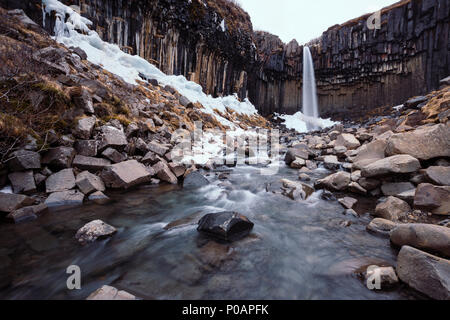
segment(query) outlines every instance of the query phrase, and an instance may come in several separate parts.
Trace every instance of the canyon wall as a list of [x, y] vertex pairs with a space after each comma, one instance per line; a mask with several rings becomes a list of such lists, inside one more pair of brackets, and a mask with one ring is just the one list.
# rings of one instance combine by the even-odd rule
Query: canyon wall
[[[370, 15], [363, 16], [341, 25], [333, 26], [319, 38], [308, 44], [311, 48], [315, 64], [321, 116], [332, 116], [336, 118], [349, 118], [356, 119], [372, 109], [388, 105], [399, 105], [411, 96], [423, 94], [439, 87], [439, 80], [450, 75], [450, 44], [449, 40], [450, 12], [450, 0], [410, 0], [400, 2], [382, 11], [381, 28], [377, 30], [369, 30], [366, 23]], [[303, 46], [299, 46], [295, 41], [284, 45], [278, 37], [262, 32], [255, 32], [255, 42], [258, 48], [261, 63], [258, 68], [250, 77], [249, 94], [251, 99], [265, 115], [274, 112], [292, 113], [298, 110], [301, 103]]]
[[[218, 96], [236, 93], [242, 98], [248, 97], [265, 116], [274, 112], [292, 114], [301, 109], [302, 93], [303, 47], [294, 40], [286, 45], [276, 36], [263, 32], [253, 32], [251, 21], [247, 13], [228, 0], [63, 0], [64, 4], [78, 6], [82, 15], [93, 21], [95, 29], [104, 40], [117, 44], [126, 52], [140, 55], [157, 66], [165, 73], [180, 75], [201, 84], [206, 93]], [[308, 44], [311, 48], [315, 64], [321, 117], [330, 116], [337, 119], [349, 118], [357, 119], [368, 111], [382, 106], [402, 104], [409, 97], [422, 94], [439, 87], [439, 80], [450, 74], [450, 0], [405, 0], [383, 10], [380, 30], [369, 30], [366, 24], [369, 15], [330, 28], [319, 38]], [[41, 0], [0, 0], [0, 5], [7, 8], [21, 8], [37, 22], [42, 23]], [[50, 33], [53, 26], [47, 24], [47, 28]]]

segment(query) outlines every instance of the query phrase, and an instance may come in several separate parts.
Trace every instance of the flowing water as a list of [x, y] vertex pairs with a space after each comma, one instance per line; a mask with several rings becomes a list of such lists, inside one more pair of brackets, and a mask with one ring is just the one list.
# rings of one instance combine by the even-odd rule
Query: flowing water
[[303, 114], [308, 117], [317, 118], [319, 117], [318, 101], [317, 96], [316, 82], [315, 78], [314, 69], [314, 65], [311, 53], [309, 47], [304, 46], [303, 53], [303, 93], [302, 97], [303, 107]]
[[[335, 201], [325, 201], [320, 198], [321, 191], [316, 192], [306, 201], [295, 202], [270, 190], [279, 190], [281, 178], [297, 179], [295, 170], [284, 167], [275, 176], [262, 176], [256, 167], [242, 166], [233, 169], [227, 181], [220, 181], [217, 177], [218, 173], [208, 173], [212, 185], [196, 190], [185, 190], [177, 186], [145, 187], [123, 193], [109, 194], [114, 201], [105, 205], [91, 205], [49, 212], [33, 222], [17, 225], [0, 224], [0, 299], [83, 299], [105, 283], [127, 291], [145, 299], [415, 299], [417, 294], [405, 288], [399, 288], [393, 291], [380, 293], [370, 291], [354, 272], [357, 268], [371, 264], [395, 264], [397, 251], [390, 247], [389, 240], [371, 235], [364, 228], [371, 218], [366, 214], [360, 218], [344, 216], [342, 207]], [[233, 209], [247, 216], [256, 224], [249, 237], [231, 244], [222, 244], [207, 240], [196, 231], [196, 223], [203, 214]], [[82, 247], [73, 239], [78, 228], [95, 219], [101, 219], [117, 228], [119, 232], [111, 238]], [[66, 268], [70, 265], [79, 265], [82, 275], [82, 289], [70, 291], [66, 287]], [[316, 177], [324, 177], [327, 173], [323, 168], [313, 172]], [[353, 222], [349, 228], [340, 224], [348, 219]], [[168, 231], [163, 227], [174, 221]]]

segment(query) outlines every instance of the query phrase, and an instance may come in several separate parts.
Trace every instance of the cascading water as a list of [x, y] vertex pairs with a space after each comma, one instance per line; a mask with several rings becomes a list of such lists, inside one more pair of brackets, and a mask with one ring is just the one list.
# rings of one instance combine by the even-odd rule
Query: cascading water
[[315, 76], [314, 71], [314, 66], [312, 56], [309, 47], [305, 46], [303, 53], [303, 114], [308, 117], [311, 117], [316, 119], [319, 117], [317, 97]]

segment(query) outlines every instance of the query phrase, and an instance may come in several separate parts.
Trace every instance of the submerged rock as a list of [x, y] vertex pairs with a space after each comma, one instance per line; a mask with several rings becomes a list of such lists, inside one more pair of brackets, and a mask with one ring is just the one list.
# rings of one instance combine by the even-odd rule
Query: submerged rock
[[137, 300], [137, 298], [133, 295], [125, 291], [119, 290], [115, 288], [110, 286], [104, 285], [91, 294], [89, 296], [86, 300], [110, 300], [108, 301], [115, 300]]
[[112, 235], [118, 231], [113, 227], [100, 220], [95, 220], [85, 225], [76, 232], [75, 238], [83, 245], [96, 241], [98, 239], [102, 239]]
[[199, 222], [198, 231], [209, 236], [222, 240], [229, 241], [233, 241], [238, 240], [247, 236], [253, 228], [254, 224], [246, 217], [236, 212], [224, 212], [218, 213], [208, 214], [202, 218]]
[[400, 279], [411, 287], [425, 294], [434, 299], [441, 300], [450, 300], [450, 260], [443, 259], [408, 246], [403, 246], [398, 256], [397, 263], [397, 273]]
[[46, 204], [38, 204], [40, 205], [26, 207], [16, 210], [7, 215], [7, 219], [14, 221], [14, 223], [19, 223], [34, 220], [38, 217], [37, 216], [46, 212], [48, 208]]

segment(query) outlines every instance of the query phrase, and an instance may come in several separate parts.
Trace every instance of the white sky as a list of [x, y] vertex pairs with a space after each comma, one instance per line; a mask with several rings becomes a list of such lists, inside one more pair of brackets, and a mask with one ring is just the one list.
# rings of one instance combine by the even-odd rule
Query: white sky
[[340, 24], [364, 14], [374, 12], [382, 8], [397, 2], [396, 0], [274, 0], [238, 0], [244, 10], [248, 12], [251, 17], [254, 29], [266, 31], [279, 36], [283, 42], [287, 43], [295, 38], [301, 44], [308, 42], [313, 39], [318, 37], [330, 27], [336, 24]]

